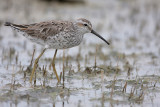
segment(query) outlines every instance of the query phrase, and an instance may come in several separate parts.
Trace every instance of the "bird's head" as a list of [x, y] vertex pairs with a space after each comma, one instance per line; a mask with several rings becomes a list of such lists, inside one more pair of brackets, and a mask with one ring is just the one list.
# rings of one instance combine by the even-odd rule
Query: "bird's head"
[[82, 18], [76, 20], [76, 24], [81, 31], [82, 32], [85, 34], [86, 33], [92, 33], [97, 36], [109, 45], [109, 41], [108, 43], [105, 39], [92, 29], [92, 25], [91, 22], [86, 19]]

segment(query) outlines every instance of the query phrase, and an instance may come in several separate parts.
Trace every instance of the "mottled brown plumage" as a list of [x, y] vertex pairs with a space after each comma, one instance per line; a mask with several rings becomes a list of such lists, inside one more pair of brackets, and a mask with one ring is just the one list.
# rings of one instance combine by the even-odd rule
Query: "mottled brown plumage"
[[55, 20], [43, 22], [31, 24], [26, 25], [22, 24], [22, 25], [13, 24], [8, 22], [4, 25], [9, 26], [10, 26], [15, 29], [19, 31], [24, 33], [23, 35], [27, 38], [34, 42], [35, 42], [44, 46], [47, 48], [62, 49], [66, 48], [70, 48], [76, 46], [80, 44], [83, 38], [83, 35], [86, 33], [93, 33], [103, 40], [108, 44], [109, 44], [107, 41], [94, 31], [92, 29], [92, 24], [87, 19], [81, 18], [75, 21], [55, 21]]
[[12, 27], [16, 29], [25, 33], [26, 33], [32, 37], [45, 40], [46, 38], [50, 36], [54, 36], [58, 34], [63, 31], [68, 30], [66, 29], [71, 28], [73, 27], [73, 23], [72, 23], [68, 21], [45, 21], [47, 22], [43, 22], [27, 25], [23, 25], [11, 24]]

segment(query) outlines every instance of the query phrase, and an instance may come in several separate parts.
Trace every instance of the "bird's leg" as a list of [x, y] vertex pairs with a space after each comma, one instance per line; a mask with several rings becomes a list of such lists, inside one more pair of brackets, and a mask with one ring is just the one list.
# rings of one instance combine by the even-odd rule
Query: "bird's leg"
[[60, 80], [57, 73], [55, 66], [55, 60], [57, 52], [57, 48], [55, 51], [55, 52], [52, 62], [52, 64], [53, 70], [55, 74], [58, 81], [59, 83], [60, 81]]
[[34, 75], [35, 71], [37, 67], [38, 62], [40, 58], [44, 53], [46, 49], [46, 47], [36, 59], [34, 63], [34, 67], [33, 67], [30, 79], [30, 84], [32, 81], [32, 79]]

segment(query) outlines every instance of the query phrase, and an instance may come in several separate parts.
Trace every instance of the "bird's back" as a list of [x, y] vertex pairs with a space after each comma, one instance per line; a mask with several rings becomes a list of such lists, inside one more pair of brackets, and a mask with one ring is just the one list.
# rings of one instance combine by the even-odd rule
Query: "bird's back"
[[75, 37], [78, 33], [77, 34], [76, 29], [74, 25], [74, 22], [68, 21], [45, 21], [47, 22], [33, 23], [35, 24], [23, 25], [25, 24], [20, 25], [14, 24], [7, 22], [5, 24], [6, 26], [10, 26], [15, 29], [23, 33], [24, 36], [32, 41], [42, 45], [44, 45], [49, 48], [51, 48], [60, 49], [73, 47], [79, 45], [82, 39], [82, 35], [80, 35], [80, 38]]
[[42, 39], [44, 40], [48, 38], [46, 37], [53, 36], [54, 36], [68, 29], [68, 30], [72, 28], [73, 28], [73, 23], [68, 21], [46, 21], [48, 22], [43, 22], [31, 24], [25, 25], [24, 24], [20, 25], [14, 24], [7, 22], [5, 24], [6, 26], [10, 26], [15, 29], [21, 32], [23, 32], [34, 38]]

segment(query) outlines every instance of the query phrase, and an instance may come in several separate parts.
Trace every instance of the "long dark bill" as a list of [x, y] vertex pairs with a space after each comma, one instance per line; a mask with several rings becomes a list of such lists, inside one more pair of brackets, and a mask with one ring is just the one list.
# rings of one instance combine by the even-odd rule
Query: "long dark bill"
[[93, 30], [91, 30], [91, 33], [95, 34], [97, 36], [109, 45], [111, 44], [108, 42], [101, 36], [96, 32]]

